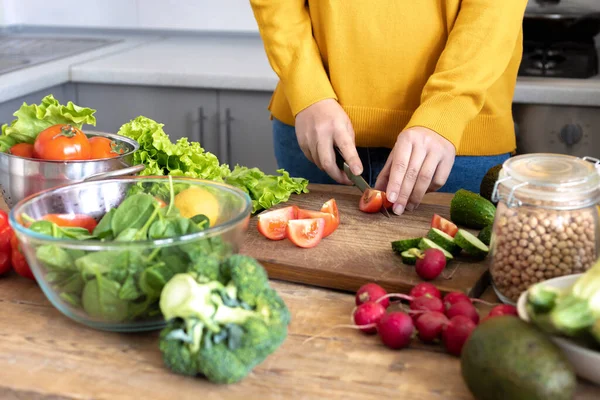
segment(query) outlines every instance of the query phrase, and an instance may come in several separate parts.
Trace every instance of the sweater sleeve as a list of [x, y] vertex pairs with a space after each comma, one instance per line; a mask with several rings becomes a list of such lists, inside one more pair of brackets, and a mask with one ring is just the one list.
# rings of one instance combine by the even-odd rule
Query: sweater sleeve
[[501, 76], [509, 65], [519, 38], [527, 0], [462, 0], [460, 11], [448, 38], [445, 48], [439, 59], [434, 72], [428, 80], [422, 92], [420, 104], [406, 128], [420, 126], [432, 129], [458, 147], [467, 124], [476, 117], [483, 107], [486, 92]]
[[321, 100], [330, 98], [337, 99], [322, 61], [318, 47], [312, 33], [312, 24], [305, 0], [250, 0], [251, 4], [270, 64], [280, 79], [286, 96], [294, 116], [307, 107]]

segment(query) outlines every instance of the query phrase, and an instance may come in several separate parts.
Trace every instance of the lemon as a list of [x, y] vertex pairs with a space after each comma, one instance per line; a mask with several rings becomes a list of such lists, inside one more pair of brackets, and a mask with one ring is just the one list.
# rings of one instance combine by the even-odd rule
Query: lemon
[[174, 201], [175, 206], [183, 217], [187, 218], [191, 218], [199, 214], [203, 214], [209, 219], [211, 227], [215, 225], [219, 216], [220, 207], [217, 199], [214, 194], [203, 188], [195, 186], [184, 190], [175, 196]]

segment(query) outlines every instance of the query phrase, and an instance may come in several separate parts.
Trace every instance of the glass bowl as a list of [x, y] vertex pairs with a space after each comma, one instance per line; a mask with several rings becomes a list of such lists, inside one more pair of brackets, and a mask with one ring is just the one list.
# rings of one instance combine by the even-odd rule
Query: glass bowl
[[[10, 222], [19, 240], [22, 251], [39, 285], [50, 302], [65, 316], [95, 329], [123, 332], [142, 331], [160, 329], [165, 325], [158, 304], [162, 287], [175, 273], [184, 272], [197, 263], [223, 259], [238, 252], [248, 225], [251, 211], [251, 200], [245, 192], [226, 184], [187, 178], [137, 176], [79, 183], [49, 189], [23, 199], [10, 212]], [[120, 205], [129, 194], [147, 193], [168, 203], [173, 189], [175, 195], [186, 189], [195, 187], [204, 190], [186, 192], [186, 205], [210, 204], [210, 227], [198, 232], [165, 239], [137, 241], [122, 241], [93, 239], [83, 240], [57, 238], [28, 229], [22, 221], [39, 220], [48, 214], [84, 214], [98, 221], [110, 210]]]

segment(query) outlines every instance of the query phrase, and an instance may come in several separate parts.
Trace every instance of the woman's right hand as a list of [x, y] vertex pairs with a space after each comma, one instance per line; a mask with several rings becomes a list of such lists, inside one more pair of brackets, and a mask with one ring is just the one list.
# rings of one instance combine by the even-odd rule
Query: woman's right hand
[[364, 170], [355, 145], [355, 134], [350, 119], [336, 100], [332, 99], [326, 99], [317, 102], [298, 113], [295, 120], [295, 128], [298, 142], [305, 156], [328, 174], [331, 178], [340, 183], [351, 184], [348, 178], [336, 165], [334, 145], [339, 148], [347, 164], [355, 175], [360, 175]]

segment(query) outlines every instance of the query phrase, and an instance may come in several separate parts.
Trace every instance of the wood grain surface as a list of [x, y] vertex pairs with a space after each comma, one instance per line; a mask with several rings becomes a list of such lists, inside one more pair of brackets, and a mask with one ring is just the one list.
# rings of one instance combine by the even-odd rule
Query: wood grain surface
[[[256, 230], [257, 218], [252, 218], [241, 252], [255, 257], [265, 265], [271, 278], [353, 292], [366, 282], [376, 282], [391, 291], [407, 293], [420, 279], [415, 272], [414, 267], [403, 264], [399, 256], [391, 250], [391, 241], [426, 236], [434, 213], [449, 217], [450, 194], [428, 194], [417, 210], [398, 216], [391, 214], [390, 219], [379, 213], [369, 214], [361, 212], [358, 208], [361, 193], [357, 188], [326, 185], [309, 185], [310, 194], [295, 195], [286, 203], [278, 206], [297, 205], [303, 208], [319, 210], [324, 202], [331, 198], [335, 198], [339, 209], [341, 224], [334, 233], [320, 242], [316, 247], [309, 249], [298, 248], [288, 240], [272, 241], [265, 238]], [[459, 257], [449, 263], [442, 275], [432, 282], [444, 292], [459, 290], [478, 297], [488, 284], [487, 261], [475, 261], [466, 257]]]

